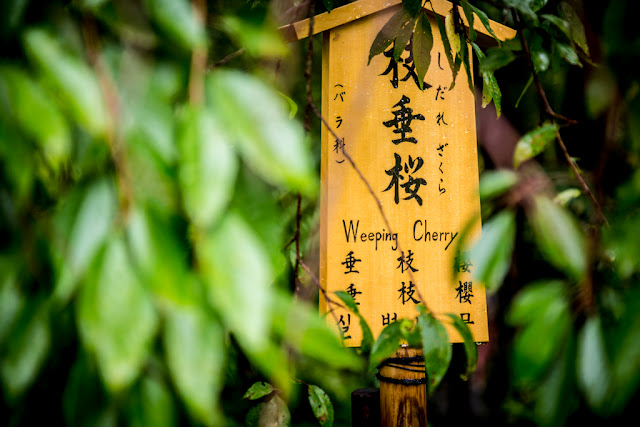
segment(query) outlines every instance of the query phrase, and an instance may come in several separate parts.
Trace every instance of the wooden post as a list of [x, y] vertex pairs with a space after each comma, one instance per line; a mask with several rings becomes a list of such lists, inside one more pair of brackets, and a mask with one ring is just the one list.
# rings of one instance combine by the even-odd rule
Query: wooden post
[[351, 395], [352, 427], [380, 427], [380, 390], [376, 388], [366, 388], [353, 391]]
[[386, 427], [427, 427], [427, 392], [423, 353], [422, 349], [417, 349], [402, 347], [390, 358], [386, 360], [378, 375], [380, 382], [380, 396], [381, 426]]

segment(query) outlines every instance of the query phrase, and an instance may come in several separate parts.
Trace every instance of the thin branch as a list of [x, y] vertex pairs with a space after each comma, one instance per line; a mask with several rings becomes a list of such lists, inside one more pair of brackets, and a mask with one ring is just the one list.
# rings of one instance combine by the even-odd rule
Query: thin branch
[[326, 302], [329, 309], [328, 311], [331, 312], [337, 325], [339, 321], [332, 306], [332, 305], [340, 308], [346, 308], [341, 304], [331, 299], [326, 291], [319, 282], [317, 278], [305, 263], [300, 258], [299, 264], [305, 271], [310, 277], [318, 289], [322, 294]]
[[[312, 73], [313, 51], [313, 32], [314, 20], [315, 0], [310, 4], [310, 11], [311, 15], [310, 22], [307, 49], [305, 73], [306, 85], [306, 101], [307, 103], [305, 111], [304, 127], [306, 132], [309, 133], [311, 129], [310, 122], [310, 109], [313, 102], [311, 81]], [[298, 295], [300, 289], [298, 277], [301, 256], [300, 249], [300, 244], [301, 204], [302, 196], [298, 192], [297, 197], [296, 224], [295, 241], [296, 259], [294, 269], [295, 290], [293, 294]]]
[[525, 51], [528, 64], [531, 70], [538, 93], [541, 98], [546, 114], [555, 119], [560, 120], [569, 124], [578, 124], [576, 120], [568, 118], [554, 111], [549, 102], [533, 63], [531, 52], [527, 41], [523, 31], [521, 21], [518, 14], [514, 10], [514, 16], [516, 17], [516, 21], [520, 26], [518, 33], [522, 44]]
[[[189, 83], [189, 100], [194, 105], [202, 105], [204, 102], [204, 96], [205, 76], [207, 69], [207, 49], [206, 44], [195, 48], [192, 53]], [[196, 17], [201, 24], [206, 27], [207, 6], [205, 0], [192, 0], [192, 8]]]
[[120, 199], [120, 211], [125, 222], [134, 199], [131, 177], [121, 134], [118, 129], [118, 124], [121, 113], [120, 102], [117, 87], [111, 74], [101, 58], [101, 45], [95, 22], [91, 16], [85, 16], [82, 22], [82, 32], [90, 63], [96, 74], [99, 86], [105, 101], [108, 113], [107, 140], [109, 146], [111, 157], [115, 167]]
[[[351, 156], [345, 151], [345, 144], [342, 144], [342, 152], [345, 157], [367, 188], [369, 193], [373, 198], [384, 221], [387, 228], [391, 234], [394, 234], [390, 223], [384, 211], [382, 204], [369, 183], [355, 163]], [[314, 103], [312, 105], [312, 109], [317, 116], [336, 140], [341, 140], [341, 139], [318, 110]], [[421, 303], [423, 304], [428, 312], [432, 312], [428, 306], [425, 299], [422, 295], [420, 291], [411, 269], [407, 269], [411, 280], [416, 286], [416, 291]], [[397, 242], [397, 248], [404, 257], [404, 252], [400, 244], [400, 240], [398, 237]]]
[[595, 207], [599, 217], [602, 222], [608, 227], [610, 226], [598, 202], [585, 181], [582, 176], [575, 163], [571, 157], [561, 137], [560, 133], [558, 129], [556, 129], [556, 139], [564, 155], [566, 160], [585, 193], [590, 199], [592, 203]]
[[209, 67], [209, 70], [225, 65], [225, 64], [236, 57], [241, 55], [245, 53], [246, 49], [247, 48], [242, 48], [238, 50], [224, 57], [224, 58], [217, 62], [213, 64]]
[[[577, 124], [577, 121], [565, 117], [559, 114], [555, 113], [551, 107], [534, 66], [530, 50], [526, 38], [522, 29], [522, 23], [517, 12], [513, 10], [516, 21], [520, 26], [518, 33], [525, 51], [528, 63], [531, 70], [538, 93], [543, 103], [545, 111], [551, 118], [563, 121], [570, 124]], [[590, 199], [596, 210], [601, 222], [608, 226], [608, 222], [599, 204], [588, 185], [583, 178], [575, 163], [571, 157], [561, 137], [559, 130], [556, 129], [556, 140], [562, 151], [567, 162], [581, 186], [584, 192]]]

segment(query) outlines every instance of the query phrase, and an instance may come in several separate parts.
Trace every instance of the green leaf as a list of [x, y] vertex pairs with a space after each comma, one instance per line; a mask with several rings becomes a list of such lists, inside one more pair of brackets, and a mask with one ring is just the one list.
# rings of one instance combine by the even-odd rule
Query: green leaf
[[427, 14], [423, 11], [418, 18], [413, 37], [413, 53], [414, 63], [416, 67], [416, 74], [422, 90], [424, 89], [423, 86], [424, 78], [428, 70], [431, 60], [431, 53], [433, 46], [433, 36], [429, 19]]
[[51, 337], [49, 313], [48, 306], [42, 302], [31, 302], [29, 307], [24, 310], [16, 321], [12, 331], [8, 338], [2, 359], [0, 359], [0, 375], [6, 391], [12, 400], [22, 395], [35, 380], [43, 364], [48, 356], [51, 344]]
[[467, 363], [465, 373], [461, 374], [461, 378], [466, 381], [472, 373], [476, 370], [478, 359], [478, 355], [477, 346], [467, 324], [457, 315], [450, 313], [446, 314], [452, 321], [453, 326], [463, 339], [464, 346]]
[[569, 306], [565, 291], [565, 284], [560, 281], [543, 281], [528, 285], [516, 297], [507, 314], [507, 319], [510, 324], [521, 326], [513, 342], [513, 350], [511, 356], [511, 366], [514, 383], [520, 386], [530, 386], [540, 382], [546, 375], [567, 343], [571, 333], [571, 320]]
[[559, 12], [563, 19], [568, 23], [570, 30], [571, 40], [580, 47], [587, 56], [590, 56], [590, 53], [584, 26], [577, 12], [569, 2], [565, 1], [561, 1], [558, 7]]
[[410, 18], [398, 31], [394, 40], [394, 60], [399, 61], [401, 56], [405, 49], [413, 33], [417, 18], [417, 14], [416, 16]]
[[575, 338], [572, 334], [558, 356], [553, 362], [550, 371], [543, 379], [541, 383], [535, 392], [536, 398], [534, 411], [537, 418], [544, 425], [550, 426], [557, 425], [566, 425], [566, 419], [573, 411], [578, 400], [578, 395], [575, 385]]
[[304, 132], [299, 123], [289, 119], [285, 102], [278, 93], [256, 78], [242, 72], [217, 70], [208, 77], [208, 85], [209, 107], [224, 125], [236, 144], [244, 160], [267, 181], [301, 192], [312, 197], [317, 191], [317, 182], [310, 151], [304, 144]]
[[72, 54], [64, 50], [56, 37], [43, 29], [30, 29], [24, 35], [24, 44], [27, 55], [58, 93], [62, 103], [67, 109], [72, 118], [94, 136], [102, 136], [106, 134], [108, 120], [105, 106], [100, 88], [96, 77], [90, 67]]
[[474, 28], [474, 22], [475, 18], [470, 4], [465, 0], [459, 2], [463, 9], [463, 11], [467, 20], [468, 25], [469, 39], [472, 42], [476, 40], [477, 34]]
[[518, 177], [516, 173], [510, 170], [500, 169], [499, 170], [485, 171], [480, 178], [479, 189], [479, 193], [481, 201], [487, 201], [500, 196], [511, 189], [518, 181]]
[[479, 65], [479, 71], [483, 73], [496, 70], [504, 67], [516, 59], [515, 53], [510, 49], [506, 47], [494, 47], [487, 49], [485, 58], [483, 58]]
[[215, 224], [224, 212], [232, 197], [238, 166], [238, 162], [230, 142], [227, 137], [223, 125], [211, 110], [204, 109], [185, 110], [185, 117], [178, 135], [178, 142], [180, 154], [179, 165], [179, 179], [185, 210], [190, 220], [197, 226], [205, 229]]
[[334, 420], [334, 411], [333, 406], [329, 397], [324, 390], [317, 386], [309, 384], [308, 387], [308, 393], [309, 401], [315, 416], [321, 426], [325, 426], [332, 427]]
[[563, 43], [555, 42], [554, 40], [553, 46], [556, 51], [559, 52], [560, 56], [567, 62], [572, 65], [575, 65], [582, 68], [582, 64], [580, 60], [578, 55], [573, 46]]
[[134, 396], [128, 400], [128, 421], [132, 427], [143, 427], [151, 425], [161, 427], [170, 427], [176, 425], [177, 420], [176, 411], [176, 406], [169, 389], [166, 384], [162, 381], [153, 377], [144, 376], [136, 388]]
[[452, 48], [449, 39], [447, 35], [447, 29], [444, 23], [439, 14], [434, 11], [432, 6], [432, 10], [438, 26], [442, 42], [443, 42], [444, 51], [452, 73], [452, 82], [449, 86], [449, 90], [453, 90], [455, 86], [455, 82], [457, 75], [459, 71], [459, 64], [454, 60], [454, 56], [452, 53]]
[[279, 396], [275, 395], [274, 397], [266, 402], [262, 402], [258, 405], [250, 410], [247, 416], [245, 425], [248, 427], [259, 427], [263, 426], [278, 427], [289, 427], [291, 424], [291, 415], [289, 409], [284, 401]]
[[196, 306], [175, 307], [168, 313], [164, 333], [164, 346], [168, 368], [179, 394], [185, 403], [192, 416], [197, 420], [207, 425], [219, 425], [222, 420], [221, 408], [219, 407], [220, 395], [224, 380], [224, 371], [226, 343], [222, 327], [200, 307]]
[[415, 22], [415, 18], [411, 16], [404, 7], [398, 10], [381, 29], [376, 36], [370, 48], [368, 63], [369, 64], [372, 58], [384, 52], [389, 45], [394, 41], [399, 33], [408, 26], [410, 22]]
[[524, 17], [534, 23], [538, 23], [537, 16], [535, 10], [539, 9], [539, 5], [546, 3], [546, 0], [504, 0], [505, 5], [513, 7]]
[[508, 324], [514, 326], [525, 326], [535, 321], [545, 315], [545, 310], [556, 301], [562, 301], [565, 297], [565, 285], [563, 281], [559, 280], [543, 280], [528, 285], [515, 296], [509, 308], [506, 318]]
[[145, 0], [145, 4], [148, 11], [152, 18], [162, 30], [180, 46], [185, 49], [190, 50], [200, 47], [206, 44], [206, 33], [201, 21], [197, 18], [191, 5], [187, 0]]
[[[283, 293], [277, 292], [274, 308], [274, 331], [281, 335], [292, 349], [314, 360], [338, 369], [348, 369], [356, 371], [362, 369], [362, 359], [354, 352], [344, 346], [340, 337], [335, 329], [335, 325], [328, 324], [326, 319], [318, 317], [317, 308]], [[330, 315], [329, 319], [334, 320]]]
[[402, 0], [402, 4], [403, 6], [411, 16], [417, 16], [420, 12], [422, 9], [423, 0]]
[[606, 348], [603, 328], [600, 316], [593, 316], [588, 318], [578, 337], [577, 372], [577, 381], [590, 406], [598, 412], [606, 412], [611, 399], [611, 385], [612, 374]]
[[334, 4], [334, 0], [323, 0], [323, 4], [327, 10], [327, 11], [331, 12], [329, 11], [333, 10]]
[[360, 346], [362, 352], [366, 353], [370, 351], [372, 347], [374, 342], [372, 333], [365, 318], [360, 314], [358, 307], [352, 297], [347, 292], [343, 291], [336, 291], [335, 293], [346, 306], [353, 312], [357, 315], [360, 321], [360, 325], [362, 332], [363, 337]]
[[493, 31], [490, 25], [490, 21], [486, 13], [471, 4], [469, 4], [470, 7], [472, 11], [476, 14], [487, 31], [498, 43], [502, 43], [501, 42]]
[[156, 333], [158, 321], [152, 302], [132, 266], [124, 239], [120, 236], [113, 236], [107, 243], [104, 251], [80, 292], [76, 315], [81, 338], [85, 347], [95, 355], [103, 379], [110, 392], [120, 392], [133, 383], [149, 355], [152, 341]]
[[289, 48], [277, 30], [275, 25], [268, 19], [258, 21], [246, 19], [232, 15], [227, 15], [222, 17], [222, 26], [225, 31], [245, 49], [253, 56], [275, 59], [286, 57]]
[[537, 196], [529, 215], [536, 243], [547, 261], [573, 279], [578, 281], [582, 279], [587, 272], [588, 263], [587, 256], [586, 241], [583, 233], [576, 221], [568, 211], [544, 196]]
[[571, 38], [571, 34], [570, 30], [569, 23], [563, 19], [557, 16], [548, 14], [540, 15], [543, 19], [551, 23], [557, 28], [569, 39]]
[[553, 202], [561, 206], [565, 206], [569, 204], [573, 200], [581, 196], [582, 192], [576, 188], [569, 188], [559, 193], [554, 197]]
[[10, 107], [14, 115], [15, 120], [25, 133], [36, 141], [41, 149], [48, 164], [56, 171], [68, 160], [71, 150], [71, 143], [70, 130], [64, 117], [50, 95], [46, 93], [42, 87], [30, 78], [27, 74], [17, 67], [3, 66], [0, 69], [0, 82], [4, 82], [8, 91]]
[[5, 348], [5, 340], [11, 331], [24, 308], [26, 302], [26, 298], [19, 288], [18, 277], [19, 271], [15, 262], [12, 258], [8, 257], [0, 256], [0, 347]]
[[[493, 99], [496, 110], [497, 117], [500, 117], [501, 113], [501, 103], [502, 95], [493, 71], [481, 71], [480, 73], [483, 79], [482, 102], [482, 108], [486, 107]], [[474, 43], [471, 43], [479, 63], [482, 64], [486, 57], [478, 45]]]
[[245, 222], [235, 214], [229, 213], [224, 218], [219, 227], [207, 233], [196, 240], [196, 251], [199, 267], [204, 279], [209, 301], [213, 307], [217, 308], [222, 317], [224, 323], [237, 337], [242, 345], [249, 350], [257, 351], [267, 344], [272, 315], [271, 305], [273, 297], [271, 288], [272, 272], [265, 250], [257, 237]]
[[429, 313], [422, 309], [418, 319], [418, 323], [420, 327], [425, 366], [428, 382], [428, 393], [431, 395], [440, 383], [447, 371], [452, 357], [452, 347], [450, 343], [448, 334], [443, 324]]
[[546, 149], [546, 148], [551, 142], [555, 140], [558, 127], [556, 124], [545, 124], [540, 127], [526, 133], [517, 143], [514, 154], [514, 168], [516, 169], [524, 162], [536, 156]]
[[395, 353], [400, 347], [401, 341], [403, 338], [403, 332], [401, 326], [401, 322], [395, 322], [391, 323], [384, 327], [373, 346], [371, 352], [369, 359], [369, 370], [372, 371], [378, 367], [383, 361]]
[[456, 26], [454, 20], [454, 16], [451, 11], [445, 18], [444, 24], [447, 37], [451, 47], [452, 52], [454, 57], [461, 53], [462, 46], [461, 39], [460, 35], [456, 31]]
[[[76, 289], [78, 281], [82, 279], [97, 253], [103, 245], [111, 230], [116, 213], [116, 199], [112, 181], [106, 178], [93, 183], [87, 188], [76, 216], [70, 233], [65, 251], [64, 267], [58, 279], [54, 293], [54, 300], [61, 304], [65, 304]], [[67, 230], [59, 230], [63, 233]]]
[[501, 284], [511, 264], [511, 257], [515, 240], [515, 232], [516, 228], [515, 219], [515, 214], [510, 210], [504, 210], [494, 217], [483, 226], [481, 239], [473, 246], [471, 253], [471, 257], [474, 266], [473, 273], [474, 278], [484, 283], [488, 290], [496, 290]]
[[129, 214], [126, 231], [132, 259], [142, 278], [155, 297], [162, 306], [182, 305], [197, 298], [194, 291], [197, 284], [193, 278], [189, 275], [187, 261], [188, 257], [187, 250], [181, 243], [179, 233], [175, 224], [150, 209], [145, 211], [138, 207]]
[[244, 395], [242, 399], [256, 400], [268, 395], [275, 391], [275, 389], [271, 384], [264, 382], [256, 382], [250, 387]]

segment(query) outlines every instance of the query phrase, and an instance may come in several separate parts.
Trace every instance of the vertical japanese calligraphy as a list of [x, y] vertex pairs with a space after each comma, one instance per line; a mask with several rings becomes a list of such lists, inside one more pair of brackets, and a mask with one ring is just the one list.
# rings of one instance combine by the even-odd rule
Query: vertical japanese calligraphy
[[[369, 47], [380, 29], [399, 8], [392, 7], [373, 15], [353, 21], [325, 33], [323, 48], [323, 87], [322, 112], [336, 135], [324, 128], [322, 132], [321, 260], [320, 283], [328, 292], [343, 291], [351, 296], [376, 337], [386, 325], [402, 318], [416, 318], [418, 304], [426, 304], [438, 317], [452, 312], [469, 325], [476, 341], [488, 341], [485, 289], [482, 283], [475, 283], [471, 277], [473, 261], [457, 246], [469, 224], [475, 238], [480, 233], [474, 98], [463, 76], [450, 91], [451, 75], [437, 28], [432, 31], [434, 38], [431, 66], [421, 86], [414, 65], [413, 44], [411, 38], [396, 62], [391, 48], [368, 61]], [[335, 315], [326, 317], [344, 337], [346, 346], [358, 346], [362, 338], [358, 322], [353, 322], [348, 309], [334, 307]], [[451, 327], [449, 333], [453, 342], [462, 340]], [[357, 164], [358, 171], [347, 161], [344, 152]], [[326, 312], [331, 308], [321, 299], [321, 311]]]

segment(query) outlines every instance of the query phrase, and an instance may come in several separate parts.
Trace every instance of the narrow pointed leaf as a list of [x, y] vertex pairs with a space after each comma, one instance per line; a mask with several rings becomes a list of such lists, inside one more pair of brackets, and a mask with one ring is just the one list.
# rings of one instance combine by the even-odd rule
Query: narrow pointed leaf
[[516, 169], [524, 162], [536, 156], [546, 149], [546, 148], [556, 137], [558, 126], [554, 124], [546, 124], [525, 134], [517, 143], [514, 154], [514, 168]]
[[358, 307], [353, 299], [349, 294], [344, 291], [338, 291], [334, 293], [342, 300], [342, 301], [346, 306], [358, 316], [363, 336], [360, 346], [362, 352], [366, 353], [370, 351], [372, 347], [374, 342], [372, 333], [365, 318], [360, 314]]
[[417, 18], [418, 17], [412, 17], [401, 27], [396, 35], [394, 42], [394, 59], [398, 62], [408, 44], [411, 37], [413, 33]]
[[312, 196], [317, 192], [317, 181], [310, 150], [305, 145], [304, 132], [300, 123], [289, 118], [286, 102], [277, 92], [255, 77], [239, 71], [217, 70], [208, 77], [207, 84], [208, 106], [215, 114], [236, 146], [244, 161], [268, 182]]
[[462, 47], [460, 35], [456, 31], [456, 26], [454, 20], [454, 16], [452, 12], [445, 17], [445, 28], [446, 32], [451, 48], [454, 57], [460, 53]]
[[308, 398], [314, 414], [321, 426], [325, 426], [332, 427], [334, 420], [334, 411], [333, 406], [329, 397], [323, 389], [315, 385], [310, 384], [308, 387]]
[[590, 406], [600, 412], [606, 412], [606, 406], [610, 399], [612, 374], [608, 358], [604, 335], [602, 328], [602, 323], [599, 316], [593, 316], [588, 319], [579, 334], [578, 341], [577, 370], [577, 377], [578, 383]]
[[191, 5], [187, 0], [145, 0], [145, 4], [152, 18], [162, 30], [180, 46], [185, 49], [191, 50], [206, 43], [206, 33], [201, 21], [197, 18]]
[[188, 216], [194, 224], [205, 229], [215, 224], [223, 213], [232, 196], [239, 163], [222, 124], [212, 111], [208, 109], [199, 109], [186, 112], [185, 119], [178, 136], [178, 141], [180, 153], [179, 170], [179, 180], [185, 209]]
[[423, 82], [431, 61], [431, 53], [433, 46], [433, 36], [429, 19], [427, 14], [424, 12], [419, 15], [413, 37], [413, 57], [416, 68], [416, 74], [422, 90]]
[[430, 314], [423, 310], [420, 314], [418, 321], [420, 326], [425, 366], [428, 382], [428, 391], [430, 395], [437, 388], [447, 371], [452, 357], [452, 349], [448, 334], [443, 324]]
[[72, 118], [94, 136], [101, 136], [106, 133], [107, 125], [107, 116], [102, 94], [96, 76], [88, 65], [65, 50], [55, 36], [42, 29], [31, 29], [24, 34], [24, 44], [28, 56], [37, 68], [57, 91], [62, 101], [62, 105], [66, 107]]
[[570, 30], [571, 40], [580, 47], [587, 56], [590, 56], [590, 53], [585, 30], [584, 25], [578, 14], [571, 4], [566, 1], [561, 1], [558, 7], [562, 18], [568, 23]]
[[469, 4], [470, 8], [478, 17], [485, 28], [492, 37], [499, 43], [501, 42], [496, 35], [492, 29], [490, 25], [490, 21], [488, 17], [485, 12], [479, 9], [471, 4]]
[[383, 329], [373, 346], [369, 360], [369, 367], [370, 371], [375, 370], [379, 364], [396, 352], [400, 346], [403, 336], [400, 322], [392, 322]]
[[5, 82], [9, 95], [9, 100], [14, 117], [18, 124], [27, 135], [35, 140], [48, 163], [57, 171], [68, 158], [71, 151], [71, 138], [69, 126], [57, 105], [53, 102], [53, 98], [36, 82], [31, 79], [25, 72], [18, 68], [3, 66], [0, 70], [0, 83]]
[[451, 320], [454, 327], [463, 339], [465, 352], [467, 361], [465, 373], [461, 374], [462, 380], [467, 380], [472, 373], [476, 370], [478, 359], [478, 355], [477, 346], [473, 339], [473, 337], [466, 323], [457, 315], [450, 313], [446, 314]]
[[371, 59], [379, 54], [383, 53], [394, 40], [401, 31], [412, 19], [412, 17], [405, 8], [401, 8], [398, 12], [397, 11], [381, 29], [372, 43], [369, 54], [368, 63], [370, 63]]
[[577, 222], [568, 211], [544, 196], [535, 197], [535, 202], [530, 213], [530, 222], [533, 228], [536, 243], [546, 260], [573, 279], [578, 280], [582, 279], [586, 273], [588, 265], [587, 254], [587, 243], [584, 235]]
[[77, 319], [83, 344], [96, 358], [100, 372], [108, 389], [113, 392], [120, 392], [130, 385], [137, 377], [150, 352], [150, 347], [157, 328], [158, 319], [150, 297], [133, 269], [124, 240], [119, 235], [109, 241], [88, 281], [84, 284], [77, 307]]
[[488, 290], [495, 290], [500, 286], [511, 264], [511, 259], [515, 238], [515, 214], [509, 210], [504, 210], [498, 214], [485, 224], [484, 224], [480, 240], [474, 245], [471, 251], [471, 258], [474, 266], [473, 273], [474, 278], [484, 283]]
[[49, 312], [47, 305], [43, 303], [37, 303], [36, 308], [25, 310], [17, 321], [3, 352], [3, 356], [0, 360], [0, 377], [7, 393], [12, 398], [19, 398], [36, 379], [50, 351], [51, 339]]
[[250, 387], [244, 395], [242, 399], [254, 400], [259, 399], [270, 394], [276, 390], [271, 384], [264, 382], [256, 382]]
[[468, 23], [469, 38], [471, 42], [475, 41], [477, 37], [477, 34], [474, 28], [474, 23], [475, 17], [472, 9], [468, 1], [464, 0], [460, 4], [462, 8]]
[[172, 309], [168, 315], [164, 333], [164, 342], [167, 362], [171, 376], [180, 395], [193, 417], [207, 425], [217, 425], [222, 421], [219, 401], [224, 379], [225, 347], [225, 342], [222, 328], [217, 321], [209, 316], [199, 306], [187, 306]]

